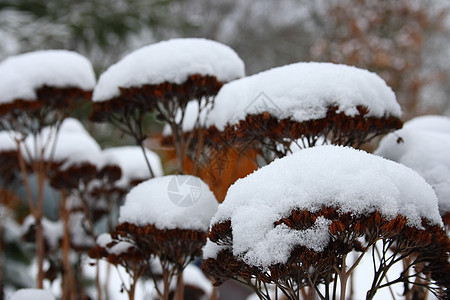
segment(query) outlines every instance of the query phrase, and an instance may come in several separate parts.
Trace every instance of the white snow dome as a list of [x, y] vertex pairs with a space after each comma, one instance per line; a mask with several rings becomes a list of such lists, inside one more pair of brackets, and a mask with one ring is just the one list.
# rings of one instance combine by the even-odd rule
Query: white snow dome
[[120, 209], [119, 223], [123, 223], [127, 222], [140, 226], [144, 226], [152, 224], [161, 230], [170, 229], [181, 229], [207, 231], [212, 217], [216, 212], [218, 203], [214, 195], [208, 186], [198, 177], [187, 175], [171, 175], [169, 176], [157, 177], [144, 182], [136, 186], [127, 194], [125, 203]]
[[79, 88], [86, 91], [94, 89], [96, 81], [93, 68], [89, 60], [83, 56], [75, 52], [64, 50], [42, 50], [9, 57], [0, 63], [0, 103], [7, 103], [12, 102], [17, 99], [33, 101], [37, 99], [36, 90], [44, 86], [63, 88]]
[[125, 88], [134, 87], [138, 87], [145, 84], [151, 84], [155, 85], [165, 82], [180, 84], [187, 80], [190, 75], [198, 74], [203, 75], [215, 76], [218, 81], [225, 82], [244, 76], [244, 64], [234, 50], [223, 44], [211, 40], [195, 38], [186, 38], [182, 39], [173, 39], [146, 46], [135, 51], [126, 56], [121, 60], [107, 69], [100, 77], [93, 94], [93, 101], [105, 101], [120, 95], [119, 87]]
[[36, 300], [53, 300], [55, 299], [51, 293], [47, 290], [28, 288], [26, 289], [21, 289], [16, 291], [9, 299], [10, 300], [31, 300], [29, 299]]
[[358, 114], [357, 106], [367, 107], [369, 111], [367, 116], [380, 117], [393, 116], [398, 118], [401, 114], [401, 109], [392, 90], [381, 77], [376, 74], [363, 69], [339, 64], [311, 62], [307, 63], [301, 62], [271, 69], [257, 74], [239, 79], [228, 83], [223, 86], [216, 97], [214, 107], [209, 116], [207, 125], [216, 127], [222, 131], [227, 124], [235, 124], [250, 114], [259, 114], [267, 111], [273, 116], [280, 119], [289, 119], [300, 122], [324, 118], [329, 107], [334, 106], [338, 107], [337, 114], [342, 112], [349, 116], [354, 116]]
[[[422, 228], [422, 217], [433, 225], [438, 224], [442, 226], [442, 221], [439, 214], [436, 195], [430, 185], [414, 171], [402, 165], [362, 151], [347, 147], [333, 146], [329, 145], [309, 148], [277, 160], [242, 179], [240, 179], [229, 188], [227, 195], [211, 222], [211, 226], [219, 222], [231, 221], [233, 241], [233, 256], [242, 258], [249, 265], [264, 266], [279, 263], [285, 263], [289, 256], [291, 249], [296, 245], [304, 246], [316, 252], [321, 252], [330, 243], [329, 232], [331, 221], [322, 216], [318, 217], [314, 225], [304, 230], [294, 230], [286, 226], [274, 226], [275, 222], [290, 215], [294, 209], [302, 211], [316, 212], [325, 207], [330, 207], [341, 213], [350, 213], [355, 216], [367, 215], [378, 211], [386, 220], [391, 220], [400, 215], [407, 218], [407, 225]], [[204, 250], [204, 258], [214, 257], [223, 246], [215, 245], [209, 241]]]
[[392, 133], [384, 137], [381, 141], [375, 153], [385, 158], [395, 161], [411, 168], [418, 172], [434, 189], [439, 200], [439, 208], [442, 215], [450, 212], [450, 118], [441, 116], [421, 116], [413, 119], [405, 123], [403, 128]]
[[450, 134], [450, 118], [445, 116], [435, 115], [424, 115], [422, 116], [416, 117], [404, 123], [403, 128], [412, 129], [425, 130], [437, 132]]
[[[122, 176], [116, 183], [117, 186], [123, 188], [127, 188], [131, 180], [140, 180], [150, 178], [150, 173], [142, 149], [138, 146], [121, 146], [119, 147], [107, 148], [102, 151], [102, 158], [100, 166], [101, 167], [108, 165], [118, 165], [121, 169]], [[163, 176], [163, 169], [160, 157], [154, 152], [146, 148], [145, 149], [145, 153], [154, 174], [154, 176]]]

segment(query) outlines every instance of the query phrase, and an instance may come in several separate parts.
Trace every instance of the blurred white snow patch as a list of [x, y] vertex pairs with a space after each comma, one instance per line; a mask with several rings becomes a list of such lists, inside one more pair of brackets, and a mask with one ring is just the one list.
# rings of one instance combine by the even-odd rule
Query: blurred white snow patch
[[40, 160], [58, 162], [63, 162], [61, 168], [65, 169], [71, 166], [84, 163], [89, 163], [93, 165], [98, 164], [101, 158], [101, 148], [94, 138], [86, 131], [80, 121], [72, 118], [69, 118], [63, 121], [59, 130], [54, 126], [44, 127], [40, 133], [35, 136], [31, 135], [27, 136], [22, 146], [22, 152], [26, 161], [36, 160]]
[[81, 55], [75, 52], [64, 50], [42, 50], [18, 55], [10, 57], [0, 62], [0, 76], [2, 80], [0, 83], [0, 103], [6, 103], [11, 102], [17, 99], [28, 100], [37, 100], [36, 90], [44, 86], [64, 88], [68, 87], [79, 88], [83, 90], [93, 90], [96, 81], [94, 70], [88, 59]]
[[[51, 249], [58, 249], [61, 240], [63, 236], [63, 225], [60, 220], [56, 221], [52, 221], [47, 218], [43, 217], [41, 221], [42, 223], [43, 232], [45, 240], [48, 244]], [[33, 215], [28, 215], [24, 220], [21, 226], [22, 235], [26, 234], [36, 224], [36, 220]]]
[[406, 122], [403, 126], [403, 128], [408, 129], [426, 130], [435, 132], [444, 133], [450, 134], [450, 118], [445, 116], [433, 115], [424, 115], [412, 119]]
[[101, 233], [97, 238], [96, 243], [101, 247], [107, 250], [108, 253], [118, 255], [125, 253], [131, 248], [135, 246], [131, 243], [123, 241], [121, 241], [110, 247], [107, 245], [114, 241], [109, 233]]
[[120, 209], [119, 223], [127, 222], [142, 226], [153, 224], [159, 229], [177, 229], [198, 230], [207, 231], [212, 217], [215, 213], [217, 209], [218, 203], [214, 195], [207, 184], [197, 177], [188, 175], [172, 175], [168, 176], [158, 177], [146, 181], [136, 186], [127, 194], [125, 203]]
[[16, 138], [20, 140], [20, 135], [19, 135], [13, 131], [0, 131], [0, 152], [15, 151], [17, 150], [17, 144], [15, 140]]
[[211, 298], [211, 295], [213, 291], [213, 287], [211, 282], [203, 273], [198, 267], [192, 264], [189, 264], [184, 270], [183, 274], [183, 278], [185, 285], [189, 285], [198, 288], [204, 292], [204, 295], [200, 298], [206, 300]]
[[194, 38], [187, 38], [183, 39], [174, 39], [157, 43], [143, 47], [129, 54], [117, 63], [108, 68], [100, 77], [93, 95], [93, 101], [106, 101], [120, 95], [119, 87], [125, 88], [134, 87], [138, 87], [145, 84], [160, 84], [164, 82], [168, 82], [176, 84], [182, 84], [190, 75], [199, 74], [205, 76], [215, 76], [220, 82], [227, 82], [245, 75], [244, 64], [234, 50], [223, 44], [211, 40]]
[[[122, 174], [120, 179], [115, 183], [122, 188], [127, 188], [130, 182], [137, 179], [141, 180], [150, 178], [150, 174], [142, 149], [138, 146], [123, 146], [119, 147], [115, 147], [102, 150], [102, 158], [99, 165], [101, 167], [108, 165], [116, 165], [120, 167]], [[144, 147], [146, 156], [154, 173], [155, 176], [163, 176], [163, 169], [160, 157], [154, 152]]]
[[338, 107], [337, 113], [344, 113], [349, 116], [354, 116], [358, 114], [357, 106], [367, 107], [369, 111], [367, 115], [377, 117], [391, 116], [400, 117], [401, 109], [392, 90], [381, 77], [374, 73], [351, 66], [329, 63], [311, 63], [297, 63], [272, 69], [233, 81], [224, 85], [216, 97], [214, 107], [211, 111], [207, 126], [215, 126], [221, 130], [228, 124], [233, 124], [245, 119], [246, 115], [267, 112], [280, 119], [290, 119], [300, 122], [323, 118], [330, 106]]
[[442, 215], [450, 211], [450, 118], [442, 116], [422, 116], [411, 120], [405, 123], [403, 128], [387, 135], [380, 142], [375, 154], [397, 162], [411, 168], [419, 173], [434, 189], [439, 200], [439, 209]]
[[53, 300], [55, 299], [51, 293], [47, 290], [38, 289], [34, 289], [28, 288], [30, 289], [21, 289], [15, 292], [9, 299], [10, 300]]

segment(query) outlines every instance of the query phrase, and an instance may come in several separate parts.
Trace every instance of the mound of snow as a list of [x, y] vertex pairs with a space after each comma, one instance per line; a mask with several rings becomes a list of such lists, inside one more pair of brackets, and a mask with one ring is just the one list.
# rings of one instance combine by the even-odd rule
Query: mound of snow
[[153, 224], [159, 229], [176, 229], [198, 230], [207, 231], [211, 218], [216, 212], [218, 203], [214, 195], [207, 185], [198, 177], [187, 175], [171, 175], [169, 176], [157, 177], [144, 182], [136, 186], [127, 194], [125, 203], [120, 209], [119, 223], [127, 222], [142, 226]]
[[9, 299], [10, 300], [53, 300], [55, 299], [49, 291], [40, 289], [35, 289], [30, 288], [26, 289], [21, 289], [15, 292]]
[[[282, 224], [274, 227], [274, 222], [291, 214], [294, 209], [316, 212], [323, 207], [332, 207], [342, 213], [350, 213], [357, 216], [369, 214], [377, 211], [388, 220], [400, 215], [406, 217], [408, 225], [422, 228], [421, 219], [425, 218], [432, 224], [443, 224], [439, 214], [436, 195], [430, 185], [414, 171], [400, 164], [351, 148], [332, 146], [321, 146], [303, 150], [286, 157], [279, 159], [238, 181], [229, 188], [227, 195], [211, 222], [213, 224], [227, 220], [231, 221], [233, 240], [233, 254], [242, 258], [251, 265], [265, 266], [275, 263], [285, 263], [289, 256], [291, 249], [296, 245], [302, 245], [314, 251], [322, 251], [329, 242], [329, 226], [331, 221], [323, 217], [318, 217], [315, 224], [306, 230], [293, 230]], [[221, 248], [207, 245], [204, 257], [214, 257]]]
[[208, 125], [213, 125], [221, 130], [228, 124], [233, 124], [245, 119], [246, 115], [267, 112], [280, 119], [290, 119], [300, 122], [322, 118], [326, 116], [327, 109], [331, 106], [338, 106], [338, 113], [342, 112], [349, 116], [354, 116], [358, 114], [357, 106], [366, 106], [369, 110], [368, 116], [380, 117], [387, 116], [401, 116], [401, 109], [391, 88], [376, 74], [365, 70], [350, 66], [328, 63], [312, 63], [298, 63], [272, 69], [233, 81], [224, 85], [216, 97], [214, 107], [209, 116]]
[[423, 116], [411, 120], [405, 123], [403, 129], [398, 130], [384, 137], [380, 142], [379, 146], [375, 152], [376, 154], [400, 163], [413, 169], [419, 173], [434, 189], [439, 200], [439, 208], [442, 215], [450, 211], [450, 118], [435, 116]]
[[127, 88], [132, 87], [138, 87], [145, 84], [160, 84], [164, 82], [179, 84], [183, 83], [191, 75], [196, 74], [214, 76], [221, 82], [226, 82], [244, 76], [244, 64], [234, 50], [223, 44], [211, 40], [194, 38], [188, 38], [184, 39], [174, 39], [153, 44], [139, 49], [131, 53], [105, 71], [100, 77], [93, 95], [93, 101], [105, 101], [120, 95], [119, 87]]
[[75, 52], [63, 50], [42, 50], [9, 57], [0, 63], [0, 95], [0, 103], [6, 103], [11, 102], [17, 99], [28, 100], [37, 100], [36, 90], [44, 86], [57, 87], [61, 88], [70, 87], [79, 88], [83, 90], [93, 90], [96, 82], [95, 75], [93, 68], [88, 59]]

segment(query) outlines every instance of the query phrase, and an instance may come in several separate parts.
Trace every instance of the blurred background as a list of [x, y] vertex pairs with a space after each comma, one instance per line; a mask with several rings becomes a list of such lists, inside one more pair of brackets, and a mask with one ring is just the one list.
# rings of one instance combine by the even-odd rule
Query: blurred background
[[357, 66], [378, 73], [393, 88], [404, 111], [404, 120], [423, 114], [450, 114], [450, 0], [313, 0], [254, 1], [244, 0], [223, 0], [219, 1], [203, 0], [70, 0], [0, 0], [0, 60], [12, 55], [32, 50], [58, 48], [77, 51], [90, 59], [99, 74], [126, 54], [139, 47], [170, 38], [181, 37], [204, 37], [224, 43], [236, 50], [246, 64], [246, 71], [248, 75], [274, 67], [300, 61], [329, 61]]

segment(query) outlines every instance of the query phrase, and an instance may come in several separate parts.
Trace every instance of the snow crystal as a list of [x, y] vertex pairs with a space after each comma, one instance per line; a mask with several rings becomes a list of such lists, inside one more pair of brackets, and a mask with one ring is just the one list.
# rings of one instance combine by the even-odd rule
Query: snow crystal
[[120, 93], [119, 88], [138, 87], [144, 84], [159, 84], [166, 82], [181, 84], [191, 75], [197, 74], [215, 76], [220, 82], [226, 82], [244, 76], [244, 65], [242, 61], [232, 49], [225, 45], [214, 41], [203, 39], [190, 38], [188, 39], [174, 39], [153, 44], [139, 49], [131, 53], [110, 68], [100, 76], [99, 81], [94, 91], [93, 97], [93, 101], [104, 101], [119, 96]]
[[289, 118], [299, 122], [326, 117], [328, 106], [338, 106], [338, 113], [342, 112], [349, 116], [353, 116], [358, 114], [356, 106], [366, 106], [369, 110], [368, 116], [382, 117], [387, 116], [401, 116], [401, 110], [394, 93], [379, 76], [366, 70], [344, 65], [328, 63], [314, 63], [298, 63], [276, 68], [236, 80], [224, 85], [216, 97], [214, 107], [209, 116], [208, 126], [214, 125], [221, 130], [228, 124], [233, 124], [245, 119], [247, 114], [258, 114], [266, 111], [280, 119]]
[[[323, 217], [319, 217], [313, 226], [304, 230], [293, 230], [284, 224], [277, 226], [272, 230], [268, 230], [264, 240], [254, 240], [251, 248], [244, 247], [242, 250], [241, 247], [246, 245], [239, 244], [233, 247], [233, 255], [240, 256], [250, 265], [256, 265], [265, 266], [278, 263], [284, 263], [295, 246], [303, 246], [309, 249], [317, 252], [321, 252], [329, 242], [330, 238], [329, 233], [329, 228], [331, 221]], [[239, 234], [237, 231], [243, 228], [233, 228], [233, 234], [238, 234], [242, 237], [243, 231]], [[234, 217], [233, 222], [239, 222]], [[256, 230], [259, 228], [253, 228]]]
[[78, 120], [70, 118], [63, 122], [58, 133], [56, 126], [46, 127], [35, 137], [32, 134], [25, 139], [22, 152], [27, 161], [44, 159], [46, 161], [64, 162], [62, 170], [74, 164], [89, 163], [94, 165], [100, 162], [101, 149], [97, 142], [93, 139]]
[[[289, 215], [293, 209], [316, 211], [325, 206], [333, 207], [342, 213], [351, 213], [355, 215], [363, 215], [378, 211], [384, 218], [391, 219], [399, 215], [406, 216], [408, 225], [421, 228], [421, 219], [425, 218], [432, 224], [442, 224], [438, 209], [436, 196], [432, 188], [414, 171], [402, 165], [365, 152], [351, 148], [334, 146], [321, 146], [303, 150], [286, 157], [279, 159], [238, 181], [231, 186], [224, 201], [213, 218], [211, 224], [231, 220], [233, 239], [233, 254], [242, 257], [248, 263], [256, 265], [285, 262], [290, 249], [295, 245], [303, 245], [317, 252], [327, 246], [328, 240], [325, 230], [329, 221], [325, 219], [317, 221], [315, 225], [303, 231], [290, 232], [289, 228], [279, 225], [274, 228], [274, 222]], [[208, 250], [207, 256], [213, 257], [214, 253]]]
[[439, 208], [442, 215], [450, 211], [450, 118], [433, 116], [426, 116], [413, 119], [405, 123], [403, 129], [398, 130], [384, 137], [381, 141], [378, 148], [374, 153], [400, 163], [413, 169], [419, 173], [434, 189], [439, 200]]
[[120, 209], [119, 223], [127, 222], [142, 226], [153, 224], [159, 229], [186, 229], [207, 231], [210, 220], [216, 211], [218, 204], [216, 198], [209, 188], [200, 178], [188, 175], [169, 175], [171, 176], [157, 177], [144, 182], [135, 187], [127, 194], [125, 203]]
[[55, 299], [52, 295], [49, 290], [35, 289], [29, 288], [27, 289], [21, 289], [15, 292], [9, 299], [10, 300], [31, 300], [29, 299], [38, 300], [53, 300]]
[[[116, 183], [118, 187], [127, 188], [130, 181], [138, 179], [146, 179], [150, 177], [150, 173], [141, 148], [137, 146], [124, 146], [120, 147], [116, 147], [102, 150], [102, 165], [116, 165], [120, 167], [122, 172], [121, 178]], [[145, 152], [155, 176], [162, 176], [163, 172], [161, 160], [159, 156], [155, 152], [145, 149]]]
[[44, 86], [57, 87], [74, 87], [86, 90], [92, 90], [95, 85], [95, 75], [91, 63], [84, 57], [74, 52], [63, 50], [42, 50], [9, 57], [0, 63], [0, 103], [6, 103], [11, 102], [17, 99], [28, 100], [37, 100], [36, 90]]

